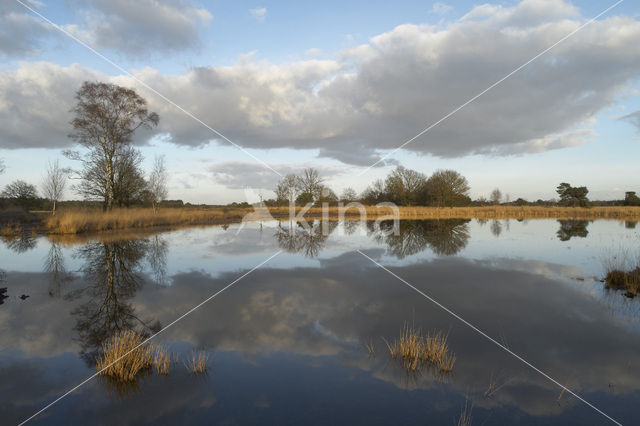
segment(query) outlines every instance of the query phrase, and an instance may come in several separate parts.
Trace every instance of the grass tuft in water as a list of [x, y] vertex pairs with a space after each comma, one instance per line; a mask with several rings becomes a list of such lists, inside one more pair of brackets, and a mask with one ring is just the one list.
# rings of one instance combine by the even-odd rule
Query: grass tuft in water
[[447, 343], [448, 336], [442, 332], [438, 332], [432, 335], [428, 333], [424, 335], [421, 330], [405, 324], [400, 334], [399, 338], [390, 343], [385, 340], [392, 358], [398, 360], [407, 372], [417, 372], [427, 365], [436, 366], [441, 372], [448, 372], [452, 371], [456, 360], [455, 356], [449, 353], [448, 342]]
[[166, 375], [169, 373], [170, 365], [170, 356], [166, 349], [158, 347], [155, 350], [153, 362], [155, 369], [158, 374]]
[[627, 297], [634, 298], [640, 293], [640, 255], [636, 259], [627, 252], [622, 250], [615, 255], [610, 255], [606, 257], [603, 263], [606, 274], [604, 280], [606, 289], [617, 290], [624, 291]]
[[194, 374], [198, 374], [205, 373], [207, 369], [207, 366], [209, 358], [209, 353], [202, 351], [198, 352], [194, 352], [189, 360], [185, 364], [189, 371], [190, 371]]
[[122, 381], [133, 381], [139, 372], [150, 368], [153, 362], [153, 347], [147, 344], [140, 344], [143, 340], [143, 336], [134, 331], [126, 331], [115, 335], [105, 342], [102, 355], [96, 359], [96, 368], [100, 374]]

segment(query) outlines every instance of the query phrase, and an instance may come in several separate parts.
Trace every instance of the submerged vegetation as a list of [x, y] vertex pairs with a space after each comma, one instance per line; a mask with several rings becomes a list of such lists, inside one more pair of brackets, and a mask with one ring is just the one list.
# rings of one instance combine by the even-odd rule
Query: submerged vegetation
[[392, 358], [399, 361], [402, 366], [406, 371], [411, 373], [418, 372], [423, 368], [429, 366], [435, 366], [442, 372], [448, 372], [452, 371], [456, 360], [455, 356], [449, 353], [448, 341], [448, 336], [442, 332], [438, 332], [434, 334], [423, 334], [421, 330], [407, 324], [405, 324], [400, 333], [400, 337], [392, 342], [385, 341]]

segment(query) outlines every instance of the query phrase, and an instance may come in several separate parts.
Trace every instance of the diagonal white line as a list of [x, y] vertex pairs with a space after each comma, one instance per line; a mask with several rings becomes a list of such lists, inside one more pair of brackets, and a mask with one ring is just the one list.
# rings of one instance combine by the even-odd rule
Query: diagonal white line
[[49, 19], [20, 0], [15, 1], [64, 34], [92, 52], [93, 53], [119, 70], [132, 78], [141, 85], [155, 94], [188, 116], [240, 150], [278, 175], [282, 177], [282, 174], [277, 171], [265, 162], [234, 142], [217, 130], [210, 126], [187, 110], [174, 102], [127, 70], [99, 52], [83, 41], [53, 22]]
[[361, 251], [357, 250], [360, 254], [419, 294], [478, 333], [523, 363], [578, 399], [591, 408], [615, 424], [622, 426], [621, 423], [614, 419], [598, 408], [544, 372], [530, 363], [521, 356], [511, 350], [487, 334], [483, 331], [460, 316], [450, 309], [440, 303], [405, 280], [384, 266]]
[[99, 375], [104, 371], [155, 337], [186, 317], [205, 304], [238, 282], [251, 273], [265, 264], [283, 252], [280, 250], [245, 273], [221, 289], [187, 311], [156, 333], [150, 336], [128, 352], [123, 355], [94, 374], [90, 376], [38, 411], [20, 423], [19, 426], [22, 426], [73, 392]]
[[380, 158], [375, 162], [360, 173], [359, 177], [366, 173], [372, 168], [407, 145], [426, 133], [476, 100], [536, 60], [584, 28], [592, 23], [600, 17], [614, 8], [625, 0], [619, 0], [574, 30], [515, 69], [488, 87], [465, 102], [435, 122], [424, 129], [416, 135], [409, 139], [393, 150]]

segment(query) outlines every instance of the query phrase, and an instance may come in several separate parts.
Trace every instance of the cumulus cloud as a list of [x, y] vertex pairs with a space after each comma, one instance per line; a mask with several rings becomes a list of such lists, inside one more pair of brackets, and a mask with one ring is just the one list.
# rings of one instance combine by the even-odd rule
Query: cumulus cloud
[[[138, 58], [147, 56], [150, 52], [176, 52], [201, 46], [200, 30], [212, 20], [212, 16], [207, 9], [195, 7], [185, 0], [172, 0], [160, 2], [153, 0], [142, 0], [133, 2], [124, 0], [87, 0], [75, 2], [76, 10], [76, 20], [71, 23], [60, 23], [64, 29], [97, 48], [108, 48], [125, 55]], [[52, 37], [62, 37], [58, 31], [15, 1], [5, 0], [0, 3], [0, 52], [9, 55], [35, 54], [45, 39]], [[47, 10], [42, 3], [32, 0], [26, 2], [28, 6], [47, 16]]]
[[[24, 56], [28, 56], [36, 54], [39, 50], [44, 39], [50, 36], [55, 35], [54, 30], [40, 19], [28, 13], [26, 9], [18, 3], [12, 0], [4, 0], [0, 2], [0, 53], [9, 56], [19, 55]], [[30, 7], [34, 9], [38, 9], [42, 7], [41, 3], [32, 0], [24, 2]]]
[[94, 46], [102, 48], [111, 48], [128, 55], [139, 57], [150, 51], [177, 51], [187, 48], [199, 47], [200, 43], [199, 31], [201, 27], [208, 24], [213, 18], [208, 10], [196, 7], [183, 0], [172, 0], [161, 2], [153, 0], [130, 1], [124, 0], [88, 0], [86, 8], [81, 10], [82, 24], [75, 30], [86, 37]]
[[[374, 37], [365, 44], [346, 50], [335, 60], [312, 59], [278, 64], [255, 60], [251, 54], [241, 58], [233, 65], [194, 68], [182, 75], [168, 75], [149, 67], [135, 72], [138, 77], [240, 145], [250, 148], [286, 148], [318, 150], [320, 156], [334, 158], [353, 165], [373, 162], [383, 150], [394, 149], [587, 21], [570, 3], [542, 0], [525, 0], [513, 7], [481, 5], [460, 19], [445, 26], [402, 25]], [[629, 82], [640, 77], [640, 23], [636, 18], [617, 16], [604, 19], [590, 25], [405, 147], [409, 151], [449, 158], [471, 154], [511, 155], [572, 147], [588, 141], [594, 134], [590, 129], [594, 116], [614, 102]], [[60, 111], [79, 84], [79, 67], [62, 68], [52, 65], [22, 64], [18, 70], [0, 74], [0, 127], [17, 129], [1, 140], [2, 147], [33, 146], [60, 146], [69, 142], [56, 139], [61, 131], [45, 132], [50, 127], [57, 129], [69, 120], [53, 121], [53, 113], [32, 103], [33, 90], [56, 101]], [[216, 135], [170, 105], [138, 86], [161, 118], [158, 130], [176, 144], [196, 147], [217, 139]], [[47, 67], [59, 73], [70, 73], [73, 77], [56, 77], [62, 83], [53, 85], [45, 71]], [[133, 78], [118, 76], [110, 80], [136, 88]], [[27, 73], [39, 74], [27, 85], [20, 75]], [[19, 128], [30, 134], [29, 140], [18, 133]], [[37, 122], [41, 132], [27, 128]], [[24, 90], [7, 90], [16, 84]], [[23, 111], [22, 115], [11, 114], [12, 109]], [[95, 72], [83, 69], [90, 76]]]
[[253, 18], [257, 21], [260, 22], [264, 22], [266, 18], [267, 13], [267, 9], [264, 7], [258, 7], [260, 8], [255, 8], [249, 9], [249, 12], [252, 17]]

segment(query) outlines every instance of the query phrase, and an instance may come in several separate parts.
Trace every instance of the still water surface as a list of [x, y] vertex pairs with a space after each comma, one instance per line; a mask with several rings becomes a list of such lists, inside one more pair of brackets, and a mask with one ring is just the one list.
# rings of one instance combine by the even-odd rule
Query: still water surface
[[[472, 424], [611, 424], [608, 420], [360, 255], [359, 249], [470, 322], [623, 424], [640, 424], [640, 301], [603, 288], [603, 259], [625, 252], [640, 254], [640, 225], [611, 221], [512, 221], [401, 221], [400, 234], [387, 236], [360, 222], [313, 223], [311, 229], [274, 222], [236, 226], [179, 230], [166, 233], [70, 241], [27, 237], [0, 242], [0, 287], [7, 289], [0, 300], [0, 419], [3, 424], [18, 424], [92, 374], [103, 341], [117, 331], [132, 329], [151, 335], [276, 252], [283, 252], [153, 340], [183, 360], [196, 349], [211, 353], [207, 375], [193, 375], [177, 360], [168, 376], [146, 375], [130, 386], [121, 386], [98, 376], [32, 420], [32, 424], [382, 424], [456, 424], [466, 404], [471, 409]], [[452, 374], [444, 375], [427, 370], [409, 376], [389, 355], [384, 339], [393, 340], [406, 322], [427, 331], [445, 331], [457, 360]]]

